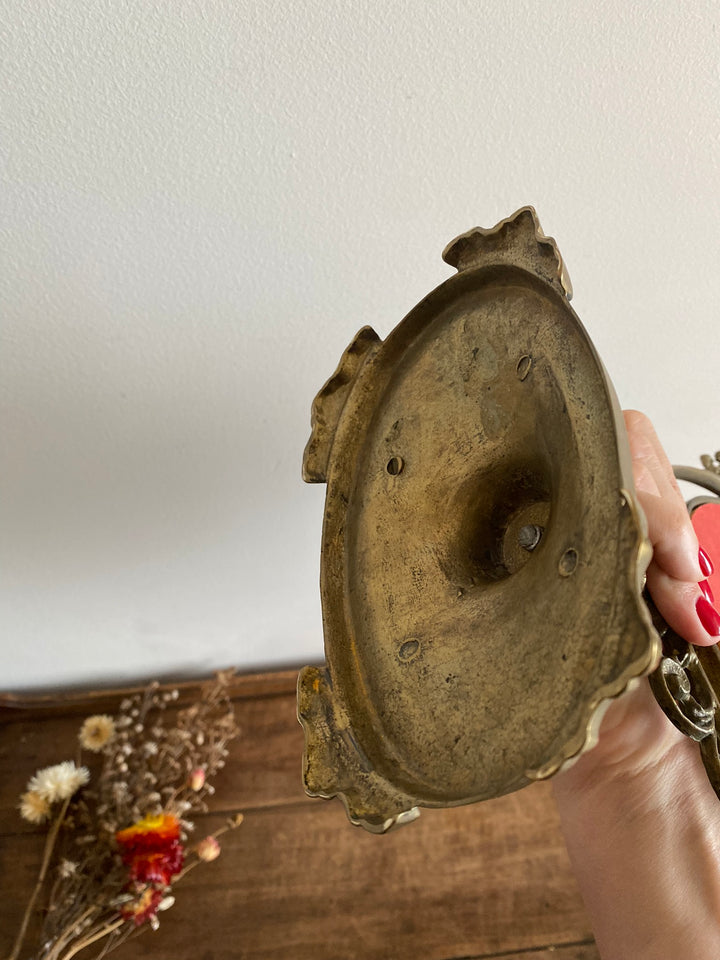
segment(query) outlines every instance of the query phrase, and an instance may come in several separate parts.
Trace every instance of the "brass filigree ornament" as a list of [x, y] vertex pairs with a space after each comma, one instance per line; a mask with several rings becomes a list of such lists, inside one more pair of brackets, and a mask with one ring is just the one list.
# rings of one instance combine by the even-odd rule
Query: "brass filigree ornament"
[[[327, 667], [303, 669], [298, 680], [298, 714], [305, 730], [304, 783], [310, 796], [341, 797], [351, 821], [377, 833], [417, 817], [419, 806], [451, 806], [497, 797], [554, 774], [595, 742], [602, 705], [659, 666], [662, 643], [641, 590], [651, 554], [645, 520], [634, 493], [630, 456], [619, 404], [594, 346], [570, 305], [571, 287], [556, 243], [542, 233], [535, 211], [527, 206], [492, 229], [475, 229], [455, 239], [442, 256], [459, 271], [420, 302], [383, 342], [369, 326], [359, 332], [312, 406], [312, 434], [304, 454], [303, 479], [327, 484], [321, 563], [321, 589]], [[716, 699], [694, 652], [672, 646], [653, 684], [666, 711], [717, 751], [714, 723]]]

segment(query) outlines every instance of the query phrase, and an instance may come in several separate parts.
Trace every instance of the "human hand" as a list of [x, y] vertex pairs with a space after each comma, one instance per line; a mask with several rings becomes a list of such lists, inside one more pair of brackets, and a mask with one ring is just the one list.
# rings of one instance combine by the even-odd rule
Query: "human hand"
[[[642, 678], [608, 707], [601, 724], [598, 744], [553, 780], [554, 793], [570, 858], [603, 960], [670, 960], [691, 955], [696, 960], [716, 960], [720, 955], [720, 862], [714, 852], [720, 849], [720, 804], [707, 778], [697, 744], [680, 733], [668, 720], [653, 697], [647, 678]], [[720, 617], [703, 593], [708, 559], [699, 555], [699, 547], [669, 462], [647, 417], [634, 411], [624, 412], [638, 498], [646, 516], [654, 555], [647, 571], [647, 585], [656, 606], [669, 625], [687, 641], [701, 646], [714, 643], [720, 630]]]
[[[647, 571], [647, 587], [661, 615], [676, 632], [690, 643], [704, 646], [715, 643], [720, 633], [720, 617], [708, 598], [708, 587], [705, 579], [711, 569], [709, 557], [701, 551], [673, 471], [650, 420], [644, 414], [630, 410], [624, 412], [637, 495], [646, 517], [654, 555]], [[653, 697], [647, 679], [635, 683], [635, 688], [611, 703], [602, 721], [598, 745], [578, 760], [572, 771], [572, 781], [578, 785], [609, 776], [632, 776], [662, 762], [671, 750], [678, 748], [697, 754], [697, 746], [680, 734], [665, 716]], [[698, 775], [704, 777], [704, 770], [698, 760]]]
[[654, 602], [668, 624], [686, 641], [701, 646], [716, 643], [720, 634], [720, 617], [711, 602], [712, 598], [706, 579], [712, 572], [712, 562], [698, 542], [670, 463], [649, 419], [639, 411], [627, 410], [624, 415], [633, 466], [633, 473], [637, 494], [647, 520], [649, 536], [653, 549], [653, 557], [647, 571], [647, 585]]

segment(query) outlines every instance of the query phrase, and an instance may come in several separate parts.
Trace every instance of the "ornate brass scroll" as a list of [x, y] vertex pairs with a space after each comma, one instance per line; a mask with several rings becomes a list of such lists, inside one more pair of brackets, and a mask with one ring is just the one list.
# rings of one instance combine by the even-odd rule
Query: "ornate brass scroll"
[[[351, 821], [377, 833], [417, 816], [419, 806], [449, 806], [499, 796], [551, 775], [594, 742], [602, 704], [657, 667], [662, 645], [642, 596], [643, 575], [651, 555], [644, 518], [635, 498], [625, 432], [614, 390], [588, 336], [569, 304], [570, 285], [554, 240], [543, 235], [534, 210], [528, 206], [490, 230], [475, 229], [452, 241], [442, 256], [459, 271], [420, 302], [383, 342], [370, 327], [362, 328], [312, 405], [312, 432], [302, 465], [306, 481], [327, 483], [321, 566], [321, 587], [327, 667], [303, 669], [298, 682], [298, 712], [305, 731], [304, 782], [311, 796], [341, 796]], [[689, 677], [695, 730], [710, 730], [707, 693], [696, 669], [681, 658], [660, 681], [666, 697], [677, 703]]]

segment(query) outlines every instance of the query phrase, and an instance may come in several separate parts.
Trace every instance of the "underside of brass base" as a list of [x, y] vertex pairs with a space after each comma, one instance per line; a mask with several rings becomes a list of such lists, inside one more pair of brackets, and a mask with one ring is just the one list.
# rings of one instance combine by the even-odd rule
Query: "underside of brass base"
[[327, 483], [320, 573], [327, 668], [305, 668], [298, 679], [298, 712], [305, 731], [304, 780], [312, 796], [341, 796], [351, 821], [377, 833], [415, 817], [419, 806], [451, 806], [499, 796], [551, 775], [594, 743], [601, 705], [658, 666], [662, 645], [642, 596], [643, 576], [651, 555], [644, 518], [635, 496], [624, 428], [613, 388], [588, 336], [569, 303], [570, 286], [556, 243], [543, 234], [533, 208], [524, 208], [494, 228], [469, 231], [448, 245], [443, 256], [459, 272], [429, 294], [383, 341], [368, 326], [360, 330], [315, 401], [303, 468], [306, 481]]

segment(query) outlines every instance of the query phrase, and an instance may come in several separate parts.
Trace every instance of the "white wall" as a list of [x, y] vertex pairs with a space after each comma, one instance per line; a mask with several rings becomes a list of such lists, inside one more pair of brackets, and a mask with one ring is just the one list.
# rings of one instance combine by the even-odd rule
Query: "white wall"
[[719, 445], [716, 327], [720, 290], [720, 135], [719, 6], [712, 0], [685, 2], [454, 0], [439, 4], [417, 0], [171, 0], [3, 0], [2, 89], [0, 468], [3, 688], [16, 689], [207, 672], [212, 666], [298, 664], [323, 655], [317, 581], [323, 488], [302, 485], [299, 469], [312, 399], [358, 327], [369, 322], [384, 336], [427, 291], [451, 273], [439, 256], [448, 239], [476, 224], [489, 226], [529, 201], [562, 248], [575, 288], [575, 304], [616, 383], [622, 403], [650, 411], [674, 461], [690, 462]]

